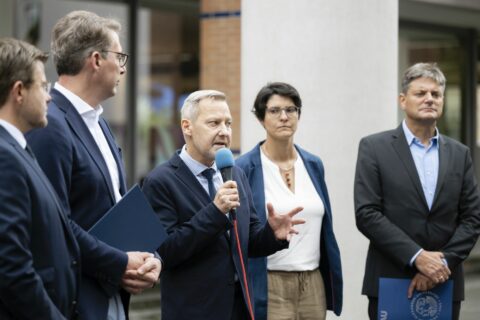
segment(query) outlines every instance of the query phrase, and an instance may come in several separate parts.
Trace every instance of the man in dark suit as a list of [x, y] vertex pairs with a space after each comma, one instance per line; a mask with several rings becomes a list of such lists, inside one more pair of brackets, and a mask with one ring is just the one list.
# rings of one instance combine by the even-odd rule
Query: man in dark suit
[[413, 290], [426, 291], [449, 279], [453, 279], [453, 319], [459, 319], [460, 303], [464, 298], [464, 287], [463, 262], [475, 244], [480, 231], [480, 199], [469, 149], [458, 142], [439, 133], [436, 124], [442, 114], [446, 81], [442, 72], [435, 64], [418, 63], [406, 70], [402, 83], [402, 92], [399, 97], [400, 105], [405, 114], [405, 119], [397, 129], [376, 134], [363, 138], [360, 143], [356, 170], [354, 195], [357, 228], [370, 240], [362, 292], [369, 297], [369, 319], [377, 319], [379, 277], [412, 278], [408, 294], [410, 298]]
[[[252, 287], [247, 275], [247, 256], [266, 256], [286, 247], [292, 233], [296, 232], [292, 226], [303, 221], [291, 218], [302, 209], [298, 207], [284, 215], [278, 215], [269, 205], [268, 222], [263, 226], [256, 215], [248, 182], [243, 172], [237, 167], [233, 167], [233, 181], [223, 182], [215, 163], [215, 154], [218, 149], [230, 146], [232, 118], [224, 94], [213, 90], [205, 90], [192, 93], [183, 104], [181, 125], [186, 145], [169, 160], [150, 173], [145, 180], [143, 189], [170, 236], [159, 249], [164, 269], [161, 281], [162, 305], [162, 320], [203, 319], [249, 319], [253, 313]], [[236, 209], [236, 222], [228, 214], [232, 209]], [[241, 241], [237, 241], [236, 230]], [[237, 249], [241, 247], [242, 257]]]
[[[65, 214], [53, 188], [38, 165], [33, 154], [23, 134], [35, 127], [43, 127], [47, 124], [46, 111], [46, 103], [50, 100], [43, 65], [48, 56], [26, 42], [5, 38], [0, 40], [0, 244], [0, 319], [76, 319], [78, 315], [77, 302], [80, 283], [80, 273], [87, 274], [107, 291], [118, 286], [126, 270], [133, 270], [139, 268], [140, 273], [152, 269], [138, 256], [130, 256], [97, 240], [81, 229]], [[145, 274], [153, 281], [158, 275], [158, 271], [153, 274]]]
[[[120, 150], [106, 121], [100, 116], [103, 110], [100, 104], [105, 100], [115, 94], [119, 83], [126, 70], [127, 55], [123, 53], [119, 39], [120, 25], [116, 20], [104, 18], [88, 11], [74, 11], [61, 18], [53, 28], [51, 50], [59, 78], [51, 92], [52, 99], [49, 104], [48, 115], [49, 126], [40, 130], [34, 130], [27, 135], [27, 139], [38, 159], [40, 165], [59, 195], [63, 209], [84, 229], [88, 230], [111, 208], [119, 201], [126, 190], [125, 174]], [[84, 276], [82, 282], [79, 305], [82, 316], [86, 319], [124, 319], [128, 314], [128, 305], [129, 295], [124, 291], [105, 291], [90, 276]], [[129, 293], [137, 293], [143, 288], [153, 284], [134, 280], [135, 274], [123, 277], [123, 286]], [[157, 268], [161, 266], [157, 258]]]

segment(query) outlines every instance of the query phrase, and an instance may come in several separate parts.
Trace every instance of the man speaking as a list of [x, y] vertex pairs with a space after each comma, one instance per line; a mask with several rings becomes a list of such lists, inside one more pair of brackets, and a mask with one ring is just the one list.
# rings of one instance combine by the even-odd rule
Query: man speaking
[[[146, 177], [143, 190], [170, 236], [158, 250], [164, 262], [161, 282], [162, 304], [162, 320], [203, 319], [253, 319], [252, 285], [246, 276], [248, 256], [265, 256], [287, 247], [290, 236], [296, 232], [293, 226], [304, 221], [292, 217], [302, 209], [298, 207], [284, 215], [276, 214], [273, 207], [269, 205], [268, 223], [263, 227], [256, 215], [249, 186], [244, 173], [238, 167], [233, 167], [233, 180], [224, 182], [214, 160], [217, 150], [230, 146], [232, 118], [224, 94], [213, 90], [201, 90], [189, 95], [181, 110], [181, 125], [186, 145], [167, 162], [159, 166]], [[228, 214], [235, 209], [237, 214]]]

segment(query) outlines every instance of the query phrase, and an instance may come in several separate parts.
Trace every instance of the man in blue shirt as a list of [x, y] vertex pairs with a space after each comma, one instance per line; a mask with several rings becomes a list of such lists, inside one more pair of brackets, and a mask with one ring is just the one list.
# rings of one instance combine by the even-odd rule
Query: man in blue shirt
[[405, 120], [397, 129], [379, 133], [363, 138], [360, 143], [356, 171], [354, 196], [357, 228], [370, 240], [362, 292], [369, 297], [369, 319], [377, 319], [379, 278], [412, 278], [408, 293], [410, 298], [414, 290], [421, 291], [429, 290], [449, 279], [453, 280], [453, 319], [458, 319], [461, 301], [464, 297], [464, 286], [463, 263], [475, 244], [480, 231], [480, 199], [469, 149], [456, 141], [440, 134], [436, 126], [443, 110], [446, 79], [436, 64], [418, 63], [406, 70], [402, 83], [402, 92], [399, 97], [400, 105], [405, 114]]

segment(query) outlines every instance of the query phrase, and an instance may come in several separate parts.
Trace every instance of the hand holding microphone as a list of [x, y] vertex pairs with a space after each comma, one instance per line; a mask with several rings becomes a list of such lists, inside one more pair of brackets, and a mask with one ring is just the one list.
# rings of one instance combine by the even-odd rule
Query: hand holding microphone
[[239, 196], [236, 182], [232, 179], [234, 162], [233, 155], [229, 149], [225, 148], [220, 148], [216, 153], [215, 157], [216, 167], [220, 170], [224, 184], [218, 189], [213, 202], [221, 212], [225, 213], [223, 214], [231, 213], [231, 218], [234, 219], [235, 217], [235, 208], [240, 207]]
[[215, 205], [222, 213], [226, 214], [235, 209], [235, 208], [240, 206], [239, 198], [236, 181], [227, 181], [219, 188], [217, 192], [213, 201]]

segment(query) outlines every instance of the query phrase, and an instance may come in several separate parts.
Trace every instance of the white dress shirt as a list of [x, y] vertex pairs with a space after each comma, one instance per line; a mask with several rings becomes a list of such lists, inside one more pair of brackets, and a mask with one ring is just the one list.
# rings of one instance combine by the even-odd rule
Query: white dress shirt
[[[91, 106], [75, 94], [57, 82], [54, 87], [57, 90], [65, 96], [70, 101], [82, 118], [96, 143], [104, 159], [108, 169], [112, 184], [116, 201], [117, 202], [121, 199], [119, 173], [117, 165], [112, 152], [109, 146], [105, 136], [98, 122], [100, 116], [103, 112], [103, 109], [101, 105], [95, 106], [96, 107]], [[118, 293], [110, 299], [107, 320], [125, 320], [126, 318], [121, 298], [119, 293]]]

